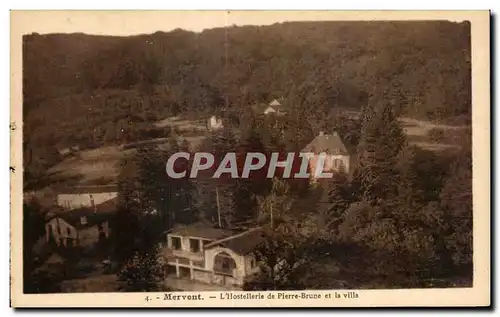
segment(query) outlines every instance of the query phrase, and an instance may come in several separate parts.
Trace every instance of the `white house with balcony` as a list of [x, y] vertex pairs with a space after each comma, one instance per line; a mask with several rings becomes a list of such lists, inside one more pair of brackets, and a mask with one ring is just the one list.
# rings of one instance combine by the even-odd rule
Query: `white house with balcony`
[[241, 232], [235, 232], [231, 230], [210, 227], [203, 224], [199, 224], [176, 226], [167, 234], [167, 244], [164, 250], [167, 276], [188, 279], [198, 282], [217, 285], [229, 288], [242, 288], [245, 278], [258, 272], [259, 268], [252, 252], [263, 239], [259, 228]]

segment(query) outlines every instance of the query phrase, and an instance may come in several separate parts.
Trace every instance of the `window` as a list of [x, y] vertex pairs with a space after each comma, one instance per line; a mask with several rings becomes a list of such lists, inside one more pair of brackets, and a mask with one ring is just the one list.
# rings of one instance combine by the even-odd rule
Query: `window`
[[236, 264], [234, 260], [230, 255], [224, 252], [220, 252], [222, 253], [217, 254], [214, 259], [214, 271], [218, 273], [228, 274], [231, 275], [233, 274], [233, 270], [236, 268]]
[[71, 229], [69, 228], [67, 228], [67, 235], [70, 236], [71, 236]]
[[334, 161], [334, 165], [336, 169], [339, 169], [343, 164], [342, 160], [338, 159], [335, 159]]
[[255, 258], [252, 258], [251, 261], [251, 268], [255, 268], [257, 265]]
[[171, 241], [172, 249], [176, 250], [180, 250], [181, 248], [181, 239], [178, 237], [170, 237]]
[[190, 243], [190, 250], [195, 253], [200, 252], [200, 240], [196, 239], [189, 239]]

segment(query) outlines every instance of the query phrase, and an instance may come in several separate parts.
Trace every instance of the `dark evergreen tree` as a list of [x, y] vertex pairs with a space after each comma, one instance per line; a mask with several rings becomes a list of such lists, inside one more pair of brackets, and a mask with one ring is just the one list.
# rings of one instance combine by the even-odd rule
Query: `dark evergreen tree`
[[472, 177], [472, 157], [470, 148], [466, 146], [465, 147], [453, 164], [449, 175], [446, 179], [441, 194], [441, 202], [442, 208], [444, 208], [448, 215], [447, 220], [451, 227], [448, 232], [447, 243], [447, 248], [452, 252], [455, 265], [463, 269], [469, 271], [472, 265], [473, 238], [473, 222]]
[[343, 214], [349, 206], [353, 201], [350, 185], [348, 181], [347, 175], [343, 172], [338, 173], [334, 173], [333, 178], [329, 181], [328, 194], [328, 201], [330, 205], [328, 210], [330, 217], [337, 219], [341, 218]]
[[360, 191], [361, 199], [365, 201], [374, 202], [378, 200], [386, 200], [397, 196], [397, 185], [399, 182], [399, 174], [397, 168], [399, 155], [404, 145], [405, 139], [404, 134], [390, 105], [385, 105], [379, 108], [375, 108], [370, 102], [363, 110], [362, 115], [362, 132], [358, 150], [359, 157], [358, 161], [357, 182], [360, 187]]
[[[45, 237], [45, 222], [41, 210], [41, 205], [35, 200], [23, 203], [23, 250], [23, 288], [25, 293], [34, 293], [43, 291], [44, 285], [39, 284], [51, 284], [50, 279], [43, 281], [34, 272], [37, 266], [41, 264], [37, 259], [37, 254], [34, 249], [37, 242]], [[38, 250], [38, 255], [40, 255], [40, 250]], [[41, 248], [39, 244], [37, 248]]]
[[122, 291], [133, 292], [147, 292], [158, 291], [162, 289], [163, 276], [163, 272], [159, 258], [160, 254], [158, 249], [153, 247], [149, 250], [144, 250], [138, 251], [127, 261], [118, 274], [119, 279], [123, 284]]
[[406, 145], [399, 154], [398, 160], [397, 171], [399, 179], [398, 190], [397, 188], [398, 195], [397, 199], [401, 210], [407, 213], [413, 210], [418, 210], [422, 207], [424, 200], [424, 195], [419, 182], [416, 165], [415, 148]]

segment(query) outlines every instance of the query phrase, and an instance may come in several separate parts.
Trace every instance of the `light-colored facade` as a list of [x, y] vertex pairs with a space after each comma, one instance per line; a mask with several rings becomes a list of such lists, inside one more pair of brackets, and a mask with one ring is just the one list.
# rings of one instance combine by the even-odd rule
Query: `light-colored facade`
[[45, 238], [48, 243], [53, 239], [53, 241], [58, 247], [90, 247], [96, 244], [101, 239], [105, 239], [109, 238], [110, 232], [108, 221], [102, 221], [96, 222], [91, 219], [91, 216], [82, 216], [77, 219], [69, 219], [65, 217], [59, 217], [57, 216], [47, 221], [45, 225]]
[[[337, 154], [333, 154], [327, 153], [324, 160], [323, 167], [323, 172], [338, 172], [342, 171], [348, 173], [350, 166], [350, 157], [347, 155]], [[319, 154], [315, 153], [315, 154], [309, 161], [309, 165], [312, 174], [315, 171], [319, 161]]]
[[335, 172], [340, 172], [349, 173], [350, 169], [350, 155], [337, 132], [331, 134], [327, 134], [320, 132], [318, 136], [301, 151], [312, 153], [315, 155], [309, 159], [309, 166], [312, 183], [317, 181], [317, 175], [316, 171], [319, 167], [320, 154], [324, 154], [324, 159], [322, 173]]
[[223, 128], [223, 122], [222, 118], [214, 115], [212, 115], [208, 120], [207, 126], [208, 124], [208, 130], [215, 131], [213, 130], [218, 130]]
[[55, 206], [46, 214], [45, 233], [45, 241], [53, 243], [60, 247], [91, 247], [98, 242], [109, 238], [111, 229], [109, 223], [115, 215], [117, 203], [117, 199], [112, 199], [91, 207], [87, 206], [75, 209], [69, 211], [61, 206]]
[[224, 242], [235, 242], [235, 239], [248, 239], [251, 237], [245, 237], [245, 232], [236, 234], [231, 232], [220, 229], [210, 229], [211, 232], [205, 235], [201, 229], [199, 234], [175, 230], [167, 235], [167, 244], [164, 250], [164, 255], [168, 274], [172, 274], [179, 278], [183, 278], [198, 282], [209, 284], [215, 284], [220, 286], [234, 289], [242, 287], [247, 276], [257, 273], [259, 269], [255, 259], [251, 252], [245, 251], [225, 245]]
[[57, 204], [62, 207], [69, 210], [86, 207], [92, 208], [97, 205], [101, 204], [110, 200], [117, 198], [118, 194], [116, 186], [88, 186], [82, 187], [69, 188], [62, 192], [57, 195]]

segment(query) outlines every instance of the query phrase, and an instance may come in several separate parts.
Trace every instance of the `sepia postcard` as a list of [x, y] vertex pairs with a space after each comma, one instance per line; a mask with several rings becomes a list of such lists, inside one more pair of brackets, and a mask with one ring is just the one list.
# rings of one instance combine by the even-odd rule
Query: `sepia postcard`
[[490, 306], [490, 11], [11, 11], [11, 307], [385, 307]]

